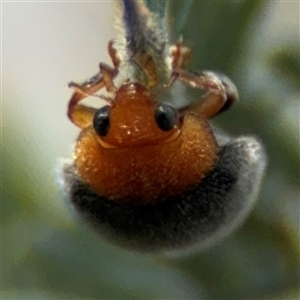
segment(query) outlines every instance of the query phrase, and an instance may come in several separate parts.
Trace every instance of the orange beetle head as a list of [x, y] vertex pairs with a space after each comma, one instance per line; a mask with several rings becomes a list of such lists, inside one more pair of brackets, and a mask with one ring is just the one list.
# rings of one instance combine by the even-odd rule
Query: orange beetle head
[[119, 88], [111, 105], [104, 108], [107, 117], [106, 124], [107, 128], [105, 134], [101, 134], [97, 129], [96, 112], [94, 120], [94, 126], [95, 130], [98, 135], [99, 143], [106, 148], [120, 148], [153, 145], [172, 140], [178, 136], [180, 131], [178, 123], [179, 122], [176, 111], [173, 109], [168, 113], [171, 113], [171, 127], [162, 129], [159, 127], [158, 120], [160, 117], [164, 118], [164, 116], [159, 116], [161, 106], [155, 102], [154, 98], [144, 86], [138, 83], [125, 83]]

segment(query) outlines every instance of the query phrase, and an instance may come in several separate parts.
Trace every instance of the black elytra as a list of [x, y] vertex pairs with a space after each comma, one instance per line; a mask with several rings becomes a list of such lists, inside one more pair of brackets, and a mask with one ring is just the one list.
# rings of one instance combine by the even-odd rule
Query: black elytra
[[97, 134], [102, 137], [107, 135], [110, 125], [110, 106], [106, 105], [97, 110], [94, 115], [93, 122], [93, 126]]
[[[255, 202], [259, 189], [258, 183], [262, 180], [266, 163], [266, 157], [263, 146], [256, 137], [242, 137], [231, 139], [226, 137], [225, 142], [221, 147], [218, 161], [210, 173], [200, 182], [178, 195], [171, 196], [154, 204], [135, 204], [115, 202], [93, 191], [77, 174], [73, 164], [64, 164], [62, 177], [63, 189], [69, 202], [83, 219], [94, 228], [99, 235], [115, 244], [125, 248], [141, 252], [165, 252], [172, 253], [188, 249], [193, 245], [197, 249], [205, 248], [228, 235], [243, 221]], [[220, 141], [224, 137], [220, 137], [216, 139]]]

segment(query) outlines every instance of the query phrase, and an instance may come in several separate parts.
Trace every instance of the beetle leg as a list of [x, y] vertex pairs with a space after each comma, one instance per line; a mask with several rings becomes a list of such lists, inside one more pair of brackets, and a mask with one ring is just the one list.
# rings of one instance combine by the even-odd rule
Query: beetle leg
[[120, 58], [117, 53], [116, 49], [113, 46], [114, 41], [113, 43], [113, 41], [109, 41], [108, 46], [108, 52], [113, 63], [115, 69], [118, 69], [120, 64]]
[[86, 98], [86, 94], [85, 94], [79, 89], [73, 93], [73, 94], [69, 102], [67, 114], [70, 120], [77, 126], [83, 129], [90, 125], [92, 122], [93, 117], [96, 110], [95, 108], [89, 107], [84, 105], [78, 104], [82, 99]]
[[75, 91], [69, 101], [67, 114], [70, 120], [77, 126], [81, 128], [84, 128], [88, 126], [92, 123], [93, 117], [96, 109], [84, 105], [78, 104], [78, 103], [87, 97], [94, 94], [104, 87], [105, 87], [108, 92], [115, 92], [116, 88], [113, 83], [113, 79], [115, 78], [118, 73], [119, 60], [116, 54], [116, 50], [112, 46], [112, 42], [109, 42], [108, 49], [113, 63], [116, 68], [112, 68], [104, 63], [100, 63], [99, 67], [100, 71], [94, 76], [89, 80], [81, 84], [72, 82], [67, 86], [74, 88]]
[[227, 110], [238, 98], [238, 93], [236, 88], [229, 78], [221, 74], [207, 71], [200, 73], [190, 73], [186, 71], [182, 70], [175, 70], [173, 73], [173, 81], [177, 79], [186, 84], [194, 88], [198, 88], [203, 89], [208, 91], [204, 96], [200, 102], [194, 103], [182, 109], [182, 112], [191, 111], [197, 114], [200, 114], [209, 119], [213, 117], [223, 111]]
[[172, 64], [172, 68], [173, 70], [178, 68], [183, 69], [185, 68], [188, 63], [190, 59], [191, 53], [191, 49], [188, 47], [183, 45], [182, 41], [178, 41], [176, 44], [171, 47]]

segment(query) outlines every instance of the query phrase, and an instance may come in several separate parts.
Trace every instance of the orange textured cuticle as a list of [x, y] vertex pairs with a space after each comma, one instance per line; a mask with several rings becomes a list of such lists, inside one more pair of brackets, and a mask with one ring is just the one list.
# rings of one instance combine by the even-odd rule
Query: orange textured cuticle
[[[177, 129], [171, 133], [162, 132], [157, 128], [152, 112], [154, 104], [145, 96], [144, 103], [148, 109], [149, 118], [145, 120], [146, 131], [141, 135], [126, 136], [125, 132], [118, 132], [122, 122], [114, 126], [114, 121], [125, 121], [127, 128], [134, 124], [143, 131], [141, 115], [145, 118], [147, 109], [141, 107], [135, 112], [136, 106], [125, 97], [123, 101], [127, 108], [124, 112], [125, 116], [121, 116], [121, 104], [118, 118], [112, 109], [111, 127], [107, 136], [103, 141], [115, 147], [105, 149], [99, 142], [99, 138], [91, 126], [83, 130], [78, 138], [75, 150], [75, 165], [78, 175], [98, 193], [116, 202], [132, 202], [138, 204], [154, 203], [165, 199], [169, 196], [178, 194], [200, 182], [213, 167], [217, 159], [218, 147], [213, 134], [206, 120], [188, 113], [184, 118], [183, 123], [179, 136], [170, 141], [170, 137]], [[156, 142], [151, 130], [158, 131]], [[130, 107], [134, 110], [130, 116]], [[138, 112], [139, 118], [135, 119]]]
[[110, 145], [117, 147], [131, 147], [136, 146], [156, 144], [162, 141], [168, 140], [171, 137], [178, 131], [178, 127], [168, 132], [161, 131], [156, 124], [154, 116], [156, 107], [155, 101], [153, 99], [146, 88], [139, 84], [135, 83], [129, 83], [120, 87], [112, 104], [110, 116], [110, 128], [107, 136], [101, 138], [102, 141]]

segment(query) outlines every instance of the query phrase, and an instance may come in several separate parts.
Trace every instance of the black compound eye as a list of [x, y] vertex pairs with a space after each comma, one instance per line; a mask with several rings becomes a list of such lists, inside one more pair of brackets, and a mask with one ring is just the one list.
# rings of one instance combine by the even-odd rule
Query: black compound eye
[[97, 134], [101, 136], [106, 136], [108, 132], [110, 125], [110, 106], [106, 106], [102, 107], [98, 110], [96, 112], [93, 119], [93, 126]]
[[178, 121], [178, 116], [177, 111], [170, 105], [165, 103], [161, 103], [157, 108], [155, 112], [155, 119], [158, 126], [162, 131], [169, 131], [171, 130], [177, 125]]

